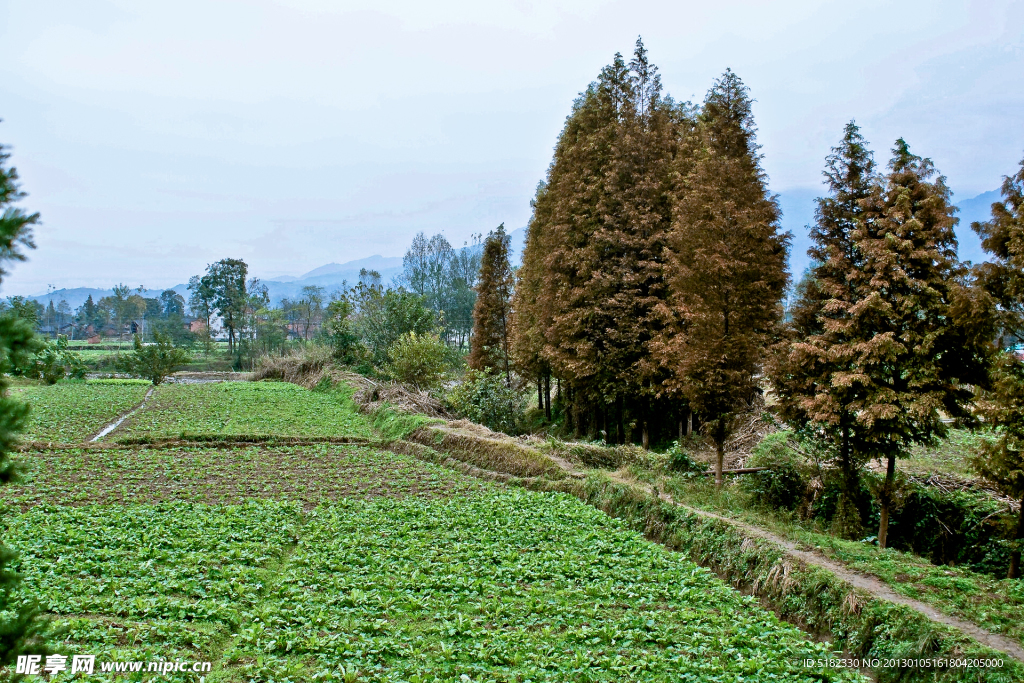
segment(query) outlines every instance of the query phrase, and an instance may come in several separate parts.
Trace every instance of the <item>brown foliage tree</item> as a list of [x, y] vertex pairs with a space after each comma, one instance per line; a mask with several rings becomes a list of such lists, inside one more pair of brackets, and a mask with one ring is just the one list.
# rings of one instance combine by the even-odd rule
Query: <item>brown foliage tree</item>
[[894, 148], [889, 172], [864, 201], [866, 213], [852, 236], [863, 261], [850, 275], [854, 287], [862, 293], [847, 310], [845, 341], [831, 352], [850, 361], [848, 369], [834, 374], [831, 382], [849, 387], [854, 398], [848, 402], [860, 440], [875, 455], [887, 457], [886, 478], [880, 495], [881, 515], [878, 537], [880, 547], [885, 548], [896, 462], [914, 443], [930, 443], [947, 432], [941, 416], [969, 419], [968, 406], [973, 397], [972, 385], [984, 384], [993, 330], [985, 297], [968, 285], [966, 268], [957, 260], [954, 211], [944, 177], [938, 176], [930, 160], [913, 155], [901, 138]]
[[473, 314], [474, 326], [469, 363], [471, 368], [482, 371], [497, 370], [505, 374], [507, 386], [511, 386], [510, 331], [511, 302], [514, 282], [508, 254], [510, 240], [502, 224], [488, 235], [484, 245], [479, 279], [476, 290], [477, 296]]
[[747, 405], [758, 388], [756, 379], [762, 358], [781, 317], [781, 300], [788, 278], [786, 263], [788, 235], [780, 232], [778, 205], [767, 191], [767, 179], [762, 171], [747, 88], [735, 74], [728, 70], [709, 91], [688, 151], [679, 162], [680, 181], [670, 241], [674, 270], [672, 277], [674, 302], [683, 316], [680, 333], [660, 340], [656, 347], [661, 363], [675, 372], [665, 383], [668, 388], [678, 388], [704, 420], [705, 429], [716, 445], [716, 483], [721, 485], [725, 441], [731, 433], [733, 417]]
[[646, 444], [663, 368], [649, 361], [649, 342], [665, 324], [667, 289], [664, 270], [666, 238], [671, 221], [672, 162], [687, 111], [662, 98], [660, 80], [640, 40], [628, 66], [619, 54], [577, 101], [559, 139], [546, 183], [538, 191], [522, 266], [516, 310], [516, 355], [522, 365], [538, 376], [549, 369], [564, 381], [569, 398], [569, 418], [577, 432], [613, 426], [618, 441], [624, 439], [623, 414], [628, 410], [640, 420]]
[[[1002, 200], [992, 205], [992, 218], [986, 222], [976, 222], [971, 226], [983, 239], [983, 246], [993, 256], [992, 261], [980, 265], [976, 271], [981, 282], [997, 301], [999, 325], [1010, 338], [1024, 338], [1024, 159], [1018, 172], [1005, 178], [1002, 187]], [[1006, 494], [1019, 500], [1024, 498], [1024, 390], [1024, 366], [1014, 354], [1006, 353], [1001, 356], [994, 369], [992, 391], [986, 394], [981, 404], [983, 414], [998, 431], [999, 439], [985, 447], [973, 463], [977, 471]], [[1011, 554], [1008, 578], [1020, 578], [1021, 546], [1024, 542], [1024, 503], [1020, 508]]]
[[851, 309], [867, 294], [863, 286], [867, 282], [857, 277], [865, 259], [854, 243], [853, 235], [865, 213], [864, 202], [870, 195], [875, 178], [873, 158], [854, 122], [846, 125], [842, 141], [828, 156], [824, 173], [830, 194], [817, 200], [816, 221], [810, 232], [812, 246], [808, 251], [813, 264], [799, 286], [786, 341], [781, 343], [770, 367], [773, 385], [780, 399], [780, 413], [787, 422], [813, 441], [822, 452], [832, 454], [840, 472], [841, 493], [838, 505], [843, 536], [860, 539], [862, 531], [860, 507], [868, 501], [860, 500], [860, 470], [869, 452], [857, 441], [861, 433], [856, 428], [857, 385], [845, 380], [858, 358], [850, 337]]

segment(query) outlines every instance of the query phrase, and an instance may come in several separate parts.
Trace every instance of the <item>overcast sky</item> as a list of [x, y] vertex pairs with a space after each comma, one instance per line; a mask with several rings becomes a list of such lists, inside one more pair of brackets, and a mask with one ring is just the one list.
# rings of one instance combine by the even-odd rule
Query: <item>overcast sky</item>
[[2, 294], [41, 294], [50, 285], [107, 287], [118, 282], [157, 288], [180, 283], [222, 257], [244, 258], [256, 276], [298, 275], [319, 265], [375, 255], [401, 256], [415, 232], [443, 232], [455, 246], [504, 222], [511, 230], [527, 224], [529, 203], [574, 98], [618, 52], [628, 54], [641, 34], [669, 94], [699, 102], [715, 77], [730, 66], [750, 87], [772, 190], [783, 194], [818, 187], [824, 157], [849, 119], [855, 117], [882, 162], [899, 135], [947, 175], [957, 202], [997, 187], [1024, 155], [1024, 2], [872, 2], [642, 2], [318, 1], [172, 2], [0, 0], [0, 143], [9, 145], [29, 198], [22, 205], [42, 214], [37, 251], [3, 283]]

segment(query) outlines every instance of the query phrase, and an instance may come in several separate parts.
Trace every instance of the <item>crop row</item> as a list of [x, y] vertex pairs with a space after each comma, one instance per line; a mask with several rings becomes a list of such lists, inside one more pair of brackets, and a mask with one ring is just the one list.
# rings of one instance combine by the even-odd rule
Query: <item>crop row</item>
[[250, 680], [280, 680], [288, 675], [330, 678], [340, 671], [356, 671], [363, 681], [455, 680], [502, 681], [654, 681], [803, 680], [824, 674], [835, 680], [856, 680], [855, 673], [802, 669], [797, 661], [829, 652], [824, 645], [808, 642], [798, 630], [780, 622], [753, 599], [738, 595], [709, 572], [625, 529], [621, 524], [567, 496], [497, 489], [447, 501], [419, 499], [348, 501], [312, 511], [282, 579], [243, 628], [226, 657]]
[[211, 449], [188, 447], [160, 448], [67, 449], [26, 453], [20, 458], [27, 472], [22, 482], [0, 488], [0, 501], [24, 508], [40, 504], [83, 505], [98, 503], [130, 504], [155, 503], [178, 500], [220, 504], [237, 504], [253, 498], [300, 502], [306, 508], [342, 498], [461, 495], [490, 485], [447, 469], [406, 456], [355, 445], [319, 444], [299, 447], [246, 447]]

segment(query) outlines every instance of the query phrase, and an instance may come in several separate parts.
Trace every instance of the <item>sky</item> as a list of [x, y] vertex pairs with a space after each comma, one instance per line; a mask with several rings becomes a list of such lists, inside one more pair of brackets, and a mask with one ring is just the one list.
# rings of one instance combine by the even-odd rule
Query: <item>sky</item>
[[0, 285], [0, 295], [37, 294], [60, 287], [108, 287], [119, 282], [156, 289], [185, 281], [219, 258], [243, 258], [256, 276], [298, 275], [318, 266], [376, 255], [401, 256], [416, 232], [443, 233], [456, 247], [503, 222], [510, 230], [526, 225], [534, 192], [574, 98], [618, 52], [628, 55], [640, 35], [674, 99], [700, 102], [715, 78], [729, 66], [749, 85], [771, 190], [785, 196], [812, 196], [819, 189], [823, 161], [849, 119], [855, 119], [883, 163], [896, 137], [905, 136], [914, 152], [933, 159], [960, 201], [998, 187], [1024, 156], [1024, 2], [877, 1], [817, 2], [468, 1], [463, 2], [290, 0], [137, 2], [0, 0], [0, 143], [8, 146], [28, 196], [21, 206], [41, 215], [36, 250]]

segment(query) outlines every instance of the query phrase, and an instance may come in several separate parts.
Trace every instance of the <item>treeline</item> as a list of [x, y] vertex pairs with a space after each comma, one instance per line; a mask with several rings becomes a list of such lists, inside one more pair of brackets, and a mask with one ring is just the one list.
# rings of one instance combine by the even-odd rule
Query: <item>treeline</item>
[[[917, 444], [935, 443], [952, 422], [969, 426], [983, 420], [998, 428], [996, 441], [975, 463], [978, 470], [1018, 501], [1024, 493], [1020, 445], [1024, 438], [1024, 368], [1018, 355], [996, 353], [1024, 330], [1024, 223], [1021, 218], [1024, 171], [1006, 181], [990, 222], [974, 225], [994, 259], [973, 269], [957, 258], [955, 209], [943, 176], [900, 138], [885, 169], [880, 169], [853, 121], [826, 161], [827, 195], [818, 200], [810, 254], [814, 263], [799, 283], [791, 311], [783, 311], [789, 236], [780, 230], [780, 212], [762, 167], [748, 89], [731, 70], [716, 80], [699, 106], [676, 102], [662, 93], [659, 77], [640, 40], [628, 64], [618, 55], [576, 101], [559, 138], [546, 179], [538, 189], [511, 308], [510, 345], [515, 367], [539, 387], [538, 404], [548, 407], [553, 383], [569, 430], [614, 442], [668, 440], [695, 422], [717, 447], [716, 479], [720, 484], [724, 445], [738, 416], [750, 409], [758, 395], [771, 390], [780, 416], [815, 448], [816, 457], [833, 466], [841, 483], [837, 528], [859, 539], [873, 495], [880, 507], [879, 544], [885, 548], [888, 517], [896, 495], [895, 462]], [[872, 495], [861, 476], [869, 459], [884, 460], [887, 474], [879, 490]], [[1020, 547], [1012, 553], [1010, 575], [1019, 575]], [[1018, 545], [1024, 537], [1024, 511], [1017, 525]]]
[[304, 286], [296, 299], [285, 299], [274, 305], [263, 282], [248, 276], [248, 265], [241, 259], [224, 259], [208, 266], [205, 274], [190, 278], [188, 310], [201, 329], [209, 330], [218, 325], [224, 330], [236, 367], [251, 367], [259, 356], [282, 354], [297, 343], [318, 342], [331, 346], [338, 359], [372, 373], [390, 363], [388, 352], [404, 335], [433, 335], [446, 348], [447, 365], [458, 364], [458, 355], [469, 349], [473, 328], [473, 310], [477, 300], [476, 287], [483, 247], [479, 237], [457, 250], [439, 233], [428, 240], [422, 232], [415, 237], [403, 260], [403, 271], [392, 283], [386, 285], [377, 271], [362, 269], [359, 281], [350, 287], [346, 282], [331, 291], [319, 286]]

